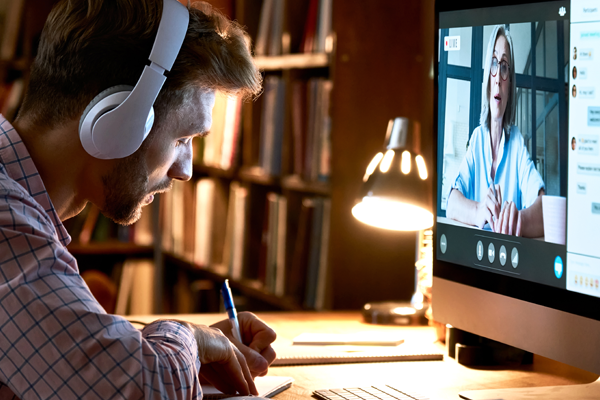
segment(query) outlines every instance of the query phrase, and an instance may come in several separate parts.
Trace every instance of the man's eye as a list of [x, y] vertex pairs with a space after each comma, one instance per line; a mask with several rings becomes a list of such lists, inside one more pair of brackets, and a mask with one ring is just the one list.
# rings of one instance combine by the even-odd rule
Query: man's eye
[[192, 138], [184, 138], [186, 139], [181, 139], [176, 142], [176, 146], [185, 145], [189, 144], [191, 142]]

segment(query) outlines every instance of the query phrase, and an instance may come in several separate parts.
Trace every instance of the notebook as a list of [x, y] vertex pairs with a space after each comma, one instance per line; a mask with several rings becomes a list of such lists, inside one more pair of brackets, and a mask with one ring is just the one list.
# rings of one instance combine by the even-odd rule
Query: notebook
[[[254, 382], [258, 391], [260, 397], [271, 397], [291, 387], [293, 380], [291, 377], [271, 376], [266, 376], [262, 377], [256, 377]], [[235, 395], [222, 393], [213, 386], [208, 384], [202, 384], [203, 399], [219, 399], [231, 397], [235, 397]]]
[[379, 332], [368, 331], [343, 334], [335, 333], [304, 333], [294, 338], [293, 345], [349, 345], [372, 346], [397, 346], [403, 343], [404, 341], [401, 331], [385, 331]]
[[443, 354], [432, 346], [428, 346], [415, 348], [415, 346], [407, 347], [400, 346], [392, 348], [388, 346], [378, 347], [356, 346], [289, 346], [285, 348], [276, 348], [277, 357], [272, 366], [320, 364], [357, 363], [379, 362], [414, 361], [443, 360]]

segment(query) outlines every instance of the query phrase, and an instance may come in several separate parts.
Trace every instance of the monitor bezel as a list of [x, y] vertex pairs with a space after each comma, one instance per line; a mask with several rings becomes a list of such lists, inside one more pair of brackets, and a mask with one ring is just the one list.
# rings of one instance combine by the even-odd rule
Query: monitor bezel
[[[560, 288], [553, 287], [512, 277], [438, 260], [439, 240], [436, 233], [434, 236], [436, 244], [433, 251], [433, 276], [505, 296], [580, 316], [600, 321], [600, 298], [579, 293]], [[439, 67], [437, 57], [439, 49], [439, 16], [441, 12], [489, 8], [490, 5], [481, 6], [477, 5], [473, 6], [472, 2], [462, 0], [450, 1], [444, 1], [436, 0], [435, 5], [435, 14], [434, 27], [435, 31], [434, 56], [434, 115], [433, 126], [434, 130], [433, 141], [434, 169], [432, 178], [434, 183], [433, 188], [433, 204], [435, 204], [436, 216], [434, 220], [434, 232], [437, 232], [438, 166], [438, 113]], [[542, 0], [525, 1], [507, 0], [503, 2], [501, 6], [542, 3], [550, 2]]]

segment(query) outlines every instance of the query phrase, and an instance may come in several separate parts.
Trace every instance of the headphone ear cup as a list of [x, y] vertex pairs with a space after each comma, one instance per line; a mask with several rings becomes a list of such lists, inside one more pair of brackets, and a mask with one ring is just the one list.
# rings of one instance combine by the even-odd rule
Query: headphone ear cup
[[85, 109], [80, 119], [79, 130], [80, 140], [85, 150], [91, 155], [98, 158], [107, 158], [97, 148], [94, 142], [100, 140], [117, 140], [117, 138], [107, 138], [108, 132], [94, 132], [93, 127], [98, 118], [107, 112], [119, 106], [129, 95], [134, 87], [127, 85], [118, 85], [107, 89], [98, 94], [88, 105]]

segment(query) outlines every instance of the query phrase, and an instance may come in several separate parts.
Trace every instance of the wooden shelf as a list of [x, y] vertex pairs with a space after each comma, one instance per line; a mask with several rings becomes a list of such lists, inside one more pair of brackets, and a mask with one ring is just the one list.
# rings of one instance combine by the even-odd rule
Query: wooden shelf
[[239, 172], [239, 176], [241, 180], [253, 183], [255, 183], [267, 186], [274, 186], [279, 184], [279, 177], [274, 176], [265, 174], [260, 167], [242, 167]]
[[254, 58], [256, 63], [261, 70], [274, 70], [297, 69], [322, 68], [328, 67], [330, 63], [330, 57], [328, 53], [304, 53], [300, 54], [292, 54], [277, 56], [258, 56]]
[[295, 191], [302, 192], [317, 194], [326, 196], [330, 195], [331, 190], [329, 183], [319, 182], [311, 182], [302, 180], [300, 176], [294, 175], [284, 177], [281, 181], [281, 184], [284, 189]]
[[107, 241], [105, 242], [92, 242], [88, 244], [82, 244], [74, 242], [70, 244], [66, 247], [72, 255], [120, 255], [146, 257], [152, 257], [154, 253], [154, 249], [153, 246], [148, 246], [138, 245], [134, 243], [121, 242], [117, 241]]
[[230, 179], [234, 179], [237, 175], [238, 172], [237, 169], [232, 169], [226, 170], [219, 168], [211, 167], [203, 165], [193, 164], [193, 171], [194, 175], [201, 176], [214, 177]]
[[18, 58], [20, 59], [8, 60], [0, 60], [0, 68], [5, 69], [10, 69], [22, 71], [29, 69], [31, 64], [32, 60], [25, 58]]
[[262, 284], [255, 280], [241, 279], [243, 280], [235, 280], [230, 277], [223, 271], [219, 271], [198, 266], [171, 253], [164, 253], [164, 260], [192, 273], [219, 283], [220, 285], [225, 279], [229, 279], [230, 287], [237, 290], [243, 294], [283, 310], [292, 311], [298, 311], [303, 309], [299, 305], [286, 298], [282, 298], [264, 290]]
[[272, 186], [280, 184], [283, 189], [293, 191], [326, 196], [330, 196], [331, 190], [329, 183], [323, 182], [304, 181], [299, 175], [291, 175], [281, 178], [264, 174], [260, 168], [256, 167], [243, 167], [239, 170], [235, 169], [227, 170], [201, 165], [193, 165], [194, 175], [198, 177], [212, 177], [223, 178], [232, 180], [238, 178], [244, 181], [268, 186]]

